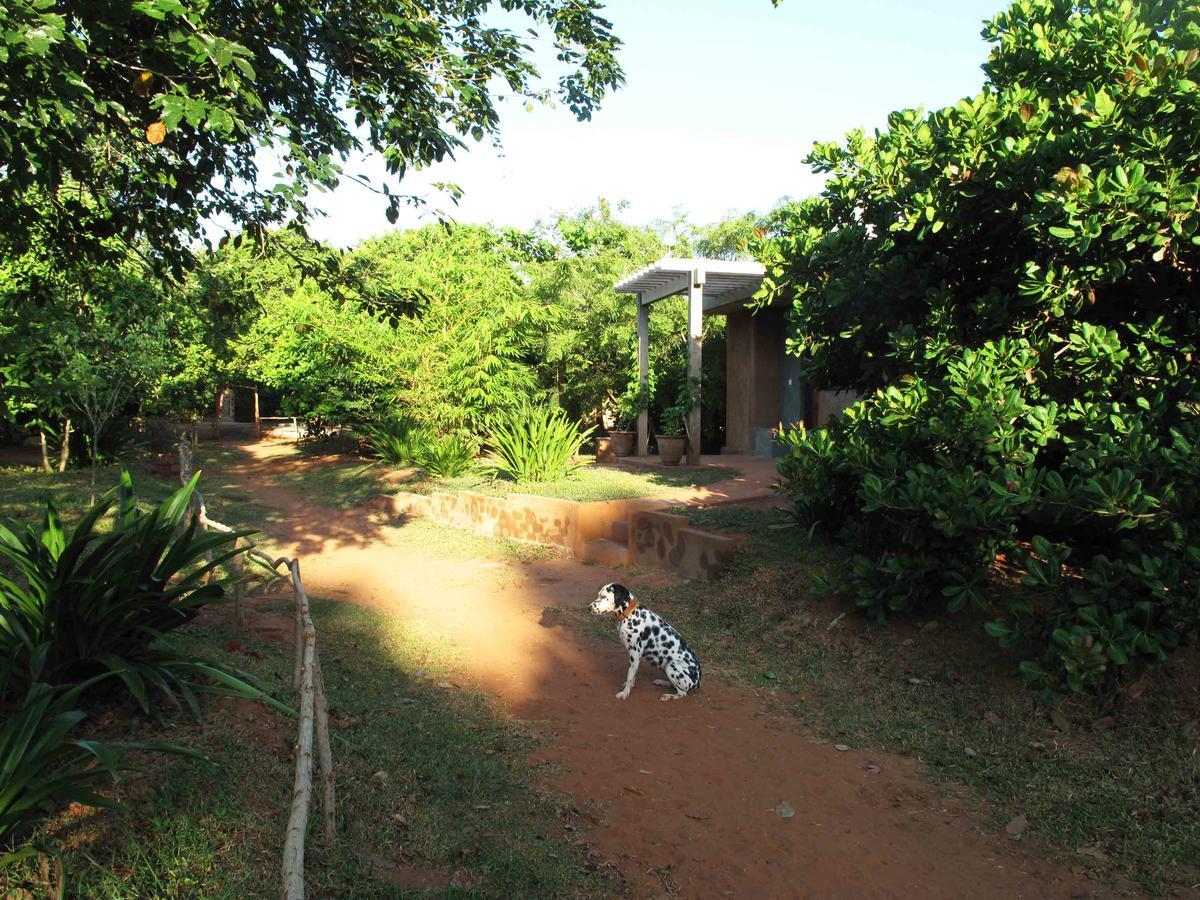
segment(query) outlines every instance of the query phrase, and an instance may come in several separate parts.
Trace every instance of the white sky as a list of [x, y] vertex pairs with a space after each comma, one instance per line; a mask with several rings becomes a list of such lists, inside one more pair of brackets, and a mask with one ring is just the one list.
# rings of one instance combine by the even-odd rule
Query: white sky
[[[941, 107], [979, 90], [987, 47], [979, 35], [982, 21], [1000, 9], [1004, 0], [787, 0], [777, 9], [767, 0], [609, 0], [607, 14], [625, 45], [620, 57], [626, 73], [625, 88], [610, 96], [591, 122], [577, 123], [568, 110], [507, 105], [502, 114], [502, 152], [480, 143], [454, 160], [409, 176], [400, 187], [408, 193], [430, 194], [432, 182], [455, 181], [466, 192], [456, 209], [438, 201], [456, 220], [528, 227], [538, 219], [593, 203], [599, 196], [630, 203], [622, 218], [641, 224], [667, 218], [680, 208], [696, 223], [714, 222], [731, 211], [766, 210], [783, 196], [801, 197], [817, 192], [821, 183], [801, 161], [816, 140], [834, 140], [851, 128], [883, 126], [888, 111], [909, 106]], [[397, 227], [387, 224], [382, 199], [345, 178], [337, 191], [313, 198], [329, 215], [312, 223], [312, 236], [345, 247], [394, 228], [424, 224], [429, 215], [403, 209]], [[363, 172], [377, 182], [384, 172], [377, 157], [350, 161], [346, 171]]]

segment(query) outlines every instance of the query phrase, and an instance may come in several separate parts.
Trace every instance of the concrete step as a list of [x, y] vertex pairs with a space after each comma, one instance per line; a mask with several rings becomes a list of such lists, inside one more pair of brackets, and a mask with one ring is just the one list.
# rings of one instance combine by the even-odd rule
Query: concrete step
[[582, 560], [592, 562], [606, 566], [625, 566], [628, 562], [628, 549], [626, 544], [607, 540], [594, 540], [584, 542], [582, 549]]
[[629, 527], [628, 520], [615, 520], [610, 523], [610, 537], [611, 541], [627, 546], [629, 534]]

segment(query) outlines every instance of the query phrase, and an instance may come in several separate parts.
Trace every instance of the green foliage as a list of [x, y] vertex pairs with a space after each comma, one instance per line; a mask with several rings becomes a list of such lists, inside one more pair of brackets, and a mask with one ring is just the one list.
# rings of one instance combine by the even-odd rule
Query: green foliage
[[[622, 278], [665, 255], [668, 247], [652, 230], [620, 223], [610, 205], [602, 200], [598, 205], [541, 225], [538, 232], [555, 251], [551, 257], [529, 267], [531, 293], [536, 299], [560, 312], [557, 328], [545, 334], [538, 353], [539, 380], [543, 388], [552, 393], [571, 416], [595, 423], [617, 406], [617, 399], [637, 372], [637, 297], [613, 291], [613, 285]], [[686, 311], [677, 304], [657, 304], [650, 319], [650, 356], [655, 365], [670, 365], [679, 354], [676, 336], [686, 331]]]
[[436, 438], [431, 438], [425, 442], [418, 459], [420, 466], [433, 477], [444, 479], [457, 478], [467, 473], [473, 467], [478, 448], [474, 441], [459, 434], [449, 434]]
[[397, 403], [419, 421], [439, 432], [478, 430], [489, 416], [514, 406], [537, 389], [531, 360], [548, 330], [557, 328], [557, 311], [531, 297], [522, 280], [520, 268], [527, 259], [524, 248], [509, 235], [481, 226], [431, 226], [414, 231], [399, 232], [362, 244], [346, 260], [364, 303], [393, 326], [394, 348], [388, 367]]
[[[0, 152], [7, 164], [0, 187], [0, 233], [8, 246], [24, 247], [38, 234], [77, 257], [110, 255], [109, 238], [142, 239], [153, 253], [178, 266], [189, 259], [189, 238], [202, 239], [204, 222], [216, 219], [257, 230], [265, 224], [307, 220], [310, 189], [336, 185], [344, 159], [368, 146], [381, 151], [392, 185], [409, 170], [444, 160], [462, 146], [499, 134], [496, 88], [531, 103], [559, 99], [578, 119], [586, 119], [607, 92], [623, 81], [615, 56], [620, 43], [593, 3], [535, 0], [499, 3], [438, 0], [317, 3], [313, 0], [282, 0], [248, 15], [238, 4], [143, 0], [119, 5], [20, 0], [0, 6], [0, 93], [7, 98], [0, 116]], [[485, 23], [494, 5], [543, 32], [555, 48], [557, 82], [549, 87], [533, 62], [524, 32]], [[385, 182], [382, 189], [391, 221], [406, 198]]]
[[[20, 581], [0, 576], [0, 685], [6, 693], [24, 693], [34, 684], [72, 685], [106, 672], [117, 676], [143, 709], [149, 712], [154, 689], [176, 703], [181, 696], [196, 713], [195, 679], [214, 678], [225, 687], [244, 688], [219, 670], [176, 653], [160, 639], [194, 618], [205, 605], [221, 600], [224, 588], [205, 579], [219, 565], [236, 554], [235, 541], [247, 533], [198, 533], [195, 520], [184, 519], [198, 476], [149, 513], [138, 510], [127, 472], [120, 486], [102, 496], [68, 534], [50, 504], [41, 527], [16, 530], [0, 525], [0, 556], [16, 568]], [[97, 526], [110, 511], [114, 517], [114, 529], [103, 534]]]
[[311, 433], [321, 433], [331, 426], [352, 425], [374, 419], [382, 409], [390, 407], [398, 387], [397, 357], [402, 349], [392, 328], [351, 301], [340, 303], [307, 279], [294, 292], [274, 291], [263, 299], [264, 314], [253, 324], [242, 347], [241, 366], [250, 379], [282, 392], [281, 412], [303, 418]]
[[492, 420], [489, 428], [488, 441], [494, 452], [496, 469], [518, 483], [555, 481], [564, 477], [579, 466], [574, 460], [585, 440], [596, 430], [592, 426], [584, 430], [560, 408], [547, 404], [536, 405], [527, 402], [510, 413]]
[[[62, 691], [44, 683], [31, 684], [14, 709], [7, 712], [0, 726], [0, 853], [46, 815], [46, 811], [73, 801], [95, 806], [112, 805], [93, 790], [96, 785], [110, 776], [115, 777], [120, 766], [111, 749], [102, 743], [71, 738], [71, 734], [86, 715], [75, 707], [79, 690]], [[0, 856], [0, 868], [38, 851], [31, 847]]]
[[[784, 212], [781, 233], [761, 248], [769, 267], [763, 298], [793, 302], [792, 350], [817, 385], [862, 388], [869, 396], [826, 432], [794, 432], [780, 473], [803, 518], [840, 532], [857, 551], [844, 586], [877, 617], [935, 605], [988, 607], [996, 614], [987, 632], [1023, 654], [1022, 673], [1044, 688], [1113, 688], [1122, 675], [1160, 664], [1200, 626], [1200, 382], [1197, 378], [1200, 152], [1200, 90], [1193, 79], [1200, 54], [1200, 10], [1183, 4], [1111, 2], [1082, 7], [1056, 0], [1021, 0], [988, 24], [984, 33], [994, 44], [983, 92], [931, 115], [910, 109], [892, 114], [887, 131], [816, 146], [810, 162], [829, 178], [823, 196]], [[1023, 590], [995, 590], [994, 561], [1002, 553], [1020, 569]]]
[[404, 417], [395, 416], [379, 424], [368, 424], [361, 429], [368, 443], [371, 452], [382, 461], [394, 466], [420, 466], [424, 453], [433, 439], [429, 432], [411, 420]]

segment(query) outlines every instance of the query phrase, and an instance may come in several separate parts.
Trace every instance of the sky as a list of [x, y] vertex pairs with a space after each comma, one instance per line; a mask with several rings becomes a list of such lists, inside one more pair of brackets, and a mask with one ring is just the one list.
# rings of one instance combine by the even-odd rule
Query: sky
[[[628, 204], [620, 216], [631, 223], [650, 224], [683, 212], [695, 224], [714, 222], [733, 212], [770, 209], [782, 197], [800, 198], [818, 192], [822, 183], [802, 161], [815, 141], [836, 140], [851, 129], [883, 127], [889, 111], [909, 107], [939, 108], [978, 91], [988, 47], [979, 35], [983, 22], [1005, 6], [1002, 0], [786, 0], [776, 9], [769, 0], [609, 0], [605, 12], [624, 44], [620, 57], [627, 81], [588, 122], [578, 123], [567, 109], [504, 104], [501, 118], [501, 150], [474, 141], [454, 159], [406, 177], [401, 189], [425, 197], [455, 220], [527, 228], [539, 220], [594, 204], [599, 197]], [[311, 225], [312, 236], [344, 248], [397, 227], [416, 227], [433, 220], [430, 213], [404, 209], [396, 227], [387, 223], [381, 198], [346, 178], [337, 190], [313, 198], [326, 215]], [[373, 155], [351, 159], [345, 169], [379, 180], [384, 171], [380, 160]], [[430, 186], [448, 180], [465, 190], [456, 206]]]

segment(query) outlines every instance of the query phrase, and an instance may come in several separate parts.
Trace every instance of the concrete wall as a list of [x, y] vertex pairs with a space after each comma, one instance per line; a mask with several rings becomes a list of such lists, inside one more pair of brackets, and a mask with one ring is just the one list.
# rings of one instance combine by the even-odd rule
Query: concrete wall
[[[464, 491], [456, 494], [440, 493], [429, 495], [403, 493], [375, 498], [371, 505], [394, 515], [425, 517], [482, 535], [551, 545], [569, 552], [577, 558], [585, 558], [584, 544], [591, 541], [616, 541], [626, 548], [628, 564], [669, 571], [686, 578], [712, 580], [727, 566], [741, 547], [740, 540], [692, 529], [686, 516], [663, 512], [670, 504], [655, 499], [621, 500], [586, 503], [514, 494], [502, 499]], [[625, 523], [619, 535], [615, 533], [614, 523]]]
[[646, 509], [630, 510], [630, 564], [672, 571], [685, 577], [712, 581], [726, 568], [740, 549], [741, 542], [736, 539], [692, 529], [686, 516]]

